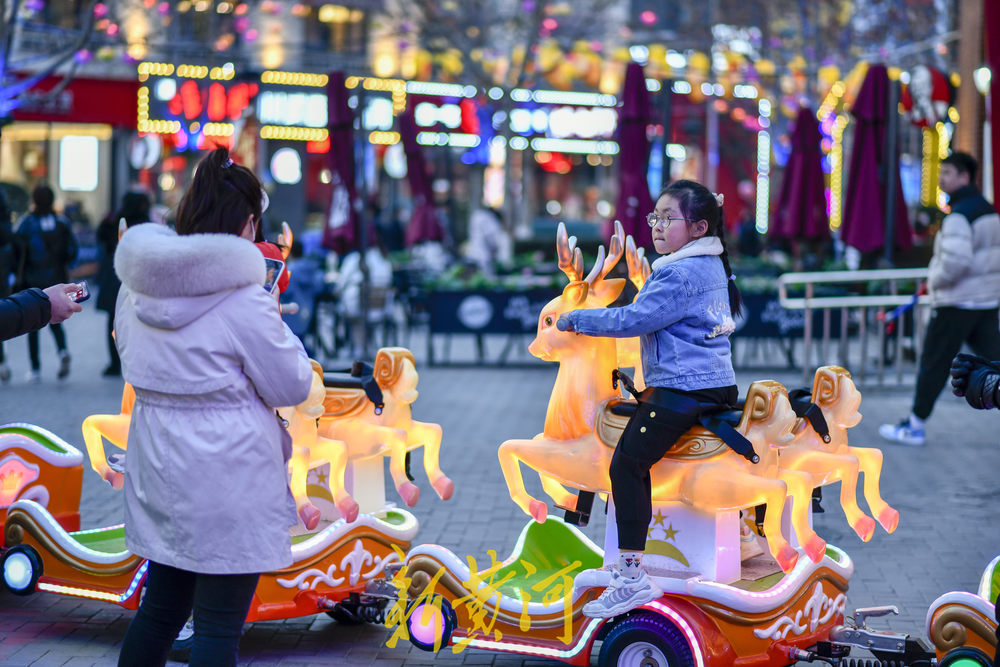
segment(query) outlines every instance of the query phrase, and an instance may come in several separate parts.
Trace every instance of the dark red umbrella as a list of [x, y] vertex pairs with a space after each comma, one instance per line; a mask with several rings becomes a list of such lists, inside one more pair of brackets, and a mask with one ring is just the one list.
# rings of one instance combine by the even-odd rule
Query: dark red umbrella
[[[887, 112], [890, 91], [888, 74], [885, 65], [871, 65], [851, 111], [856, 121], [848, 182], [845, 196], [842, 238], [845, 244], [865, 253], [885, 247], [885, 210], [887, 186], [885, 163], [888, 159], [886, 144]], [[907, 250], [912, 244], [912, 235], [902, 191], [899, 169], [888, 176], [896, 180], [894, 189], [896, 194], [894, 235], [896, 247]]]
[[[984, 23], [985, 47], [987, 64], [992, 71], [989, 94], [989, 116], [991, 128], [991, 150], [994, 162], [1000, 157], [1000, 4], [993, 2], [984, 2]], [[996, 166], [992, 170], [992, 198], [995, 202], [1000, 196], [1000, 164], [993, 162]], [[985, 181], [983, 185], [985, 190]]]
[[355, 172], [353, 131], [354, 115], [348, 104], [349, 94], [345, 86], [344, 74], [340, 72], [331, 72], [327, 86], [328, 104], [328, 122], [330, 146], [328, 154], [331, 175], [332, 195], [322, 241], [322, 245], [341, 255], [360, 247], [357, 207], [358, 195], [355, 179]]
[[409, 246], [428, 241], [441, 241], [444, 237], [442, 228], [435, 209], [430, 174], [420, 146], [417, 141], [417, 129], [412, 110], [408, 109], [399, 116], [400, 135], [407, 161], [407, 179], [413, 199], [413, 210], [407, 228], [405, 242]]
[[[654, 204], [650, 195], [647, 177], [650, 149], [650, 143], [647, 136], [647, 126], [653, 122], [653, 114], [642, 66], [632, 62], [628, 67], [622, 92], [619, 113], [618, 140], [620, 151], [618, 158], [620, 187], [615, 216], [622, 224], [626, 233], [632, 235], [638, 245], [649, 247], [652, 243], [651, 230], [646, 222], [645, 216], [653, 210]], [[605, 238], [612, 234], [612, 221], [605, 225]]]
[[784, 172], [784, 176], [773, 224], [770, 229], [770, 235], [795, 240], [824, 239], [829, 237], [829, 221], [826, 209], [825, 184], [822, 168], [821, 134], [815, 114], [809, 108], [800, 108], [791, 139], [791, 150]]

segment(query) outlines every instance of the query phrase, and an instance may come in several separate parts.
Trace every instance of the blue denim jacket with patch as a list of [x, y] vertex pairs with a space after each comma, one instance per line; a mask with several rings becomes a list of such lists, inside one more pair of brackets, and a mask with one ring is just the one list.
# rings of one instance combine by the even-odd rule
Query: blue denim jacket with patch
[[575, 331], [587, 335], [626, 338], [640, 335], [645, 386], [687, 390], [723, 387], [735, 384], [729, 335], [735, 330], [729, 304], [728, 279], [720, 258], [721, 244], [716, 237], [694, 240], [677, 251], [654, 262], [652, 272], [633, 303], [619, 308], [580, 309], [567, 313]]

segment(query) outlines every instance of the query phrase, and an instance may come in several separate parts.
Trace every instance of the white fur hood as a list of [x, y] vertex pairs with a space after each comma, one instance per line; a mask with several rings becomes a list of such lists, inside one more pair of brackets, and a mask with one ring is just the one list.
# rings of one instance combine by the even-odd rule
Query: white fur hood
[[721, 240], [715, 236], [701, 237], [689, 242], [681, 248], [674, 252], [660, 257], [654, 261], [651, 268], [655, 270], [661, 267], [687, 257], [709, 255], [721, 255], [723, 250]]
[[218, 304], [233, 290], [250, 285], [262, 285], [266, 276], [263, 254], [250, 241], [228, 234], [199, 234], [180, 236], [166, 226], [155, 224], [142, 224], [129, 229], [123, 236], [114, 256], [115, 270], [127, 291], [127, 295], [134, 303], [137, 317], [147, 325], [165, 329], [175, 329], [190, 323]]

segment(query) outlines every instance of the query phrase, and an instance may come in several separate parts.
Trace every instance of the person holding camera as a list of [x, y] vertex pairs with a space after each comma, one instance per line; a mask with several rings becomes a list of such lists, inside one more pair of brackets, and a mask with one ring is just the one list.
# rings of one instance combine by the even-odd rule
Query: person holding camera
[[[955, 395], [965, 398], [968, 404], [975, 409], [992, 409], [1000, 406], [1000, 362], [988, 360], [982, 357], [961, 353], [954, 358], [950, 369], [952, 389]], [[1000, 594], [994, 602], [996, 618], [998, 622], [997, 635], [997, 650], [994, 660], [994, 667], [1000, 667]]]

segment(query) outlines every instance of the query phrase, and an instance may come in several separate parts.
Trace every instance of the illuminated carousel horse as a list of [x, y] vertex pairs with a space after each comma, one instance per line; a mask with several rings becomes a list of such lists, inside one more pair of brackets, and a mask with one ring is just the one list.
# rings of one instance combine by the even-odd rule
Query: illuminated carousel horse
[[873, 515], [887, 532], [892, 533], [898, 525], [899, 513], [885, 502], [880, 495], [880, 479], [883, 457], [880, 449], [849, 446], [847, 429], [857, 425], [863, 416], [859, 413], [861, 395], [847, 370], [838, 366], [825, 366], [816, 370], [812, 392], [812, 400], [821, 410], [829, 431], [829, 443], [825, 441], [809, 424], [807, 420], [801, 419], [795, 431], [795, 444], [780, 451], [779, 462], [781, 469], [807, 472], [813, 476], [813, 487], [841, 481], [841, 504], [848, 522], [863, 541], [871, 540], [876, 523], [860, 509], [857, 502], [857, 484], [859, 473], [865, 473], [863, 493]]
[[293, 449], [290, 463], [290, 486], [300, 517], [307, 529], [312, 530], [318, 525], [321, 513], [309, 499], [306, 486], [308, 471], [311, 466], [328, 462], [330, 466], [329, 490], [339, 513], [348, 522], [353, 522], [359, 514], [359, 505], [346, 490], [344, 478], [348, 449], [344, 442], [320, 436], [317, 421], [323, 415], [326, 389], [323, 383], [322, 367], [313, 360], [313, 374], [311, 388], [306, 400], [297, 406], [281, 408], [277, 411], [287, 423]]
[[82, 425], [83, 437], [92, 468], [115, 489], [121, 489], [124, 483], [124, 475], [110, 467], [104, 448], [102, 437], [120, 449], [126, 450], [127, 442], [135, 396], [134, 388], [126, 382], [123, 389], [120, 414], [100, 414], [87, 416]]
[[[544, 490], [561, 507], [575, 507], [576, 499], [562, 484], [593, 493], [610, 493], [609, 468], [617, 438], [610, 434], [602, 441], [597, 431], [608, 433], [623, 428], [627, 419], [609, 414], [609, 402], [616, 397], [609, 378], [617, 366], [615, 339], [584, 336], [558, 330], [555, 325], [559, 315], [572, 309], [605, 307], [620, 295], [623, 279], [604, 280], [624, 252], [618, 237], [612, 239], [607, 260], [601, 247], [591, 273], [583, 279], [582, 253], [570, 244], [562, 225], [556, 237], [560, 267], [571, 280], [561, 295], [547, 304], [540, 315], [537, 334], [528, 349], [535, 357], [561, 363], [549, 402], [543, 432], [532, 439], [511, 439], [499, 446], [498, 455], [511, 498], [525, 512], [541, 523], [547, 518], [547, 505], [526, 492], [519, 466], [522, 462], [539, 472]], [[653, 502], [681, 501], [703, 512], [725, 511], [764, 504], [770, 509], [764, 523], [770, 551], [785, 572], [793, 568], [798, 554], [780, 532], [781, 513], [790, 490], [799, 502], [807, 502], [811, 492], [810, 477], [791, 470], [779, 480], [777, 448], [791, 444], [795, 417], [782, 386], [772, 382], [753, 384], [738, 429], [752, 444], [761, 461], [753, 465], [705, 430], [692, 429], [689, 434], [702, 438], [699, 444], [681, 442], [651, 469]], [[798, 539], [813, 562], [822, 559], [826, 544], [804, 521], [793, 522]]]
[[[332, 387], [326, 388], [324, 404], [325, 411], [319, 422], [319, 436], [345, 443], [347, 460], [365, 459], [377, 456], [388, 456], [390, 473], [397, 491], [407, 505], [413, 506], [419, 498], [419, 490], [406, 476], [406, 453], [422, 446], [424, 450], [424, 468], [433, 488], [442, 500], [448, 500], [453, 495], [454, 483], [441, 471], [439, 460], [442, 432], [441, 425], [417, 421], [412, 418], [411, 406], [418, 396], [417, 388], [418, 378], [412, 353], [404, 348], [382, 348], [376, 355], [373, 377], [383, 397], [384, 406], [374, 406], [363, 389]], [[331, 480], [343, 479], [343, 468], [335, 471], [331, 461]]]

